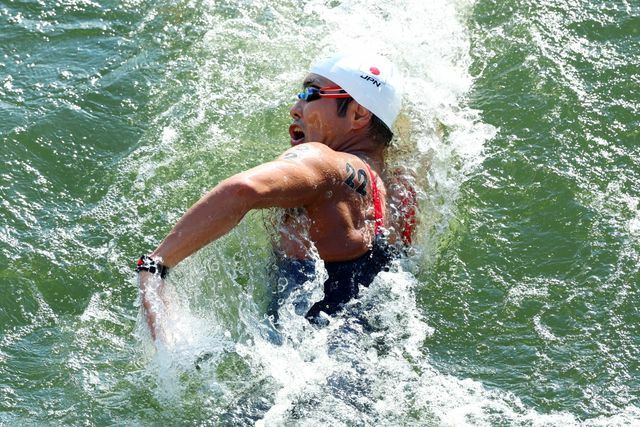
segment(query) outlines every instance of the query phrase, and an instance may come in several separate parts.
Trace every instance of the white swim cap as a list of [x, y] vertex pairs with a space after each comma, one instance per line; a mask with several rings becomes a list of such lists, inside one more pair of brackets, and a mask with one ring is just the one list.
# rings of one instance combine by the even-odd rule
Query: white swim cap
[[313, 65], [310, 71], [331, 80], [345, 90], [349, 95], [383, 121], [387, 126], [391, 130], [401, 108], [401, 97], [400, 76], [398, 70], [388, 59], [376, 54], [360, 53], [339, 53], [320, 60]]

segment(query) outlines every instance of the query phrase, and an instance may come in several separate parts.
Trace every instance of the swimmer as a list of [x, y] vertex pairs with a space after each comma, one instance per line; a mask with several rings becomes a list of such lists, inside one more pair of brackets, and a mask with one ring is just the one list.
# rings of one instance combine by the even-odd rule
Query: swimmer
[[400, 75], [394, 65], [384, 57], [373, 54], [359, 53], [355, 54], [337, 54], [320, 60], [312, 66], [290, 111], [292, 122], [289, 129], [291, 147], [276, 159], [230, 177], [219, 183], [188, 210], [154, 251], [140, 258], [137, 267], [144, 312], [153, 338], [157, 336], [156, 309], [149, 299], [147, 288], [153, 275], [163, 276], [184, 259], [232, 230], [250, 210], [277, 207], [287, 209], [287, 215], [306, 218], [308, 240], [300, 236], [304, 232], [295, 228], [299, 221], [289, 221], [292, 229], [282, 233], [277, 251], [279, 272], [291, 282], [303, 283], [314, 274], [311, 249], [312, 245], [324, 262], [329, 276], [324, 285], [324, 298], [312, 305], [304, 315], [314, 323], [322, 313], [333, 315], [342, 305], [358, 295], [359, 285], [368, 286], [378, 273], [388, 268], [389, 262], [401, 252], [402, 246], [410, 243], [414, 224], [415, 194], [411, 189], [398, 208], [405, 213], [391, 219], [389, 201], [399, 199], [391, 193], [384, 180], [385, 152], [393, 137], [392, 129], [401, 107]]

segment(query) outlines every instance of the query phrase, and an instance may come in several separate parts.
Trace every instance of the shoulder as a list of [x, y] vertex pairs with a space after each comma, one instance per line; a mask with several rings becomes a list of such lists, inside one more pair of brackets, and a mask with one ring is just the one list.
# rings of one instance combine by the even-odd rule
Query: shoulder
[[342, 169], [347, 162], [360, 164], [362, 161], [358, 157], [352, 154], [335, 150], [323, 144], [315, 142], [309, 142], [291, 148], [287, 150], [278, 157], [278, 160], [301, 161], [305, 163], [313, 163], [327, 167], [334, 167]]
[[354, 156], [334, 150], [321, 143], [311, 142], [292, 147], [279, 156], [277, 160], [285, 162], [291, 165], [297, 165], [302, 168], [307, 168], [316, 170], [325, 175], [335, 176], [340, 174], [347, 160]]
[[[359, 157], [353, 154], [334, 150], [321, 143], [309, 142], [287, 149], [277, 160], [283, 162], [300, 170], [316, 174], [326, 180], [325, 185], [339, 185], [346, 184], [364, 195], [364, 189], [370, 187], [370, 180], [381, 178], [376, 174], [372, 174], [368, 165]], [[380, 180], [378, 186], [385, 185]]]
[[339, 156], [340, 153], [335, 151], [323, 144], [314, 142], [310, 142], [292, 147], [287, 150], [278, 157], [279, 160], [301, 160], [303, 159], [307, 161], [314, 160], [329, 160], [335, 156]]

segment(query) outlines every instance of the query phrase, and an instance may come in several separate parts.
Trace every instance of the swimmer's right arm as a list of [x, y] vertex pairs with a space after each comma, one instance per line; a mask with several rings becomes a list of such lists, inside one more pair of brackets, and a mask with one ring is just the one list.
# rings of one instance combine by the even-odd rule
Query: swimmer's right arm
[[[318, 192], [325, 192], [328, 185], [339, 180], [331, 179], [331, 166], [317, 159], [327, 158], [327, 153], [318, 153], [306, 147], [302, 149], [290, 149], [278, 160], [263, 164], [222, 181], [198, 201], [181, 217], [161, 243], [150, 256], [170, 268], [175, 266], [184, 259], [228, 232], [239, 223], [249, 210], [258, 208], [275, 207], [303, 207], [316, 200]], [[165, 310], [166, 304], [163, 293], [164, 287], [164, 280], [145, 271], [140, 271], [139, 284], [144, 313], [152, 336], [154, 340], [162, 335], [162, 326], [158, 321], [159, 311]], [[160, 280], [155, 285], [153, 280]]]
[[[161, 243], [150, 256], [167, 267], [172, 268], [184, 259], [209, 243], [227, 233], [239, 222], [252, 206], [251, 200], [256, 198], [255, 189], [250, 181], [245, 178], [242, 173], [222, 182], [199, 200], [184, 214]], [[155, 340], [162, 335], [162, 325], [159, 320], [164, 312], [167, 304], [164, 298], [164, 279], [142, 270], [139, 274], [139, 287], [143, 310], [152, 338]]]

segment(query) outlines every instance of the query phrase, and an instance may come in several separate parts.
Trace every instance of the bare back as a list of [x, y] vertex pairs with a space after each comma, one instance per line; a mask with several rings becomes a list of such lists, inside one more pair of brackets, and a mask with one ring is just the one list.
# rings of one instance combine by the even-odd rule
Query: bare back
[[[386, 200], [386, 188], [378, 172], [371, 166], [371, 174], [364, 160], [353, 154], [335, 151], [323, 145], [310, 143], [285, 152], [279, 159], [292, 162], [305, 161], [306, 156], [312, 156], [323, 173], [331, 177], [323, 188], [312, 188], [308, 191], [316, 193], [310, 202], [299, 208], [287, 209], [284, 214], [284, 220], [280, 233], [281, 237], [280, 248], [287, 256], [299, 259], [309, 258], [310, 241], [313, 242], [321, 258], [326, 261], [343, 261], [357, 258], [369, 250], [373, 241], [375, 216], [371, 181], [375, 178], [380, 200]], [[382, 203], [382, 214], [386, 211], [385, 203]]]

